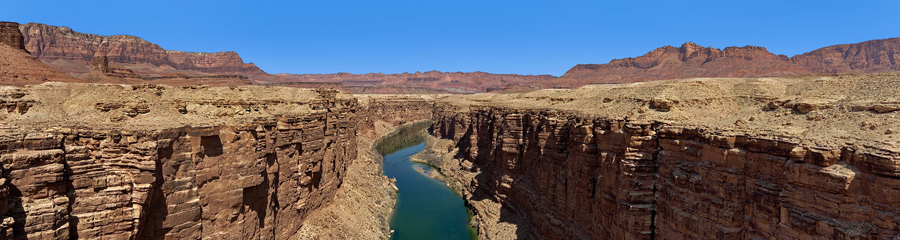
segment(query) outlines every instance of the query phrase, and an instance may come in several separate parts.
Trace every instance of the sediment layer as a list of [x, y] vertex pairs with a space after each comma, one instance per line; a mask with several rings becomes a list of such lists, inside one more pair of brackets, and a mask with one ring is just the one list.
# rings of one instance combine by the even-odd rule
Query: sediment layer
[[452, 140], [457, 148], [456, 161], [444, 165], [453, 180], [461, 185], [466, 199], [474, 207], [479, 219], [494, 222], [480, 223], [481, 237], [497, 239], [518, 238], [577, 239], [809, 239], [892, 239], [900, 235], [900, 157], [895, 131], [898, 127], [894, 96], [899, 78], [894, 73], [849, 77], [813, 77], [802, 79], [696, 79], [635, 84], [590, 86], [573, 90], [546, 90], [523, 94], [487, 94], [439, 99], [434, 112], [434, 135]]
[[76, 239], [111, 238], [115, 239], [210, 238], [235, 239], [293, 239], [307, 217], [316, 210], [331, 203], [349, 165], [356, 156], [356, 100], [338, 92], [256, 87], [196, 89], [146, 85], [134, 86], [53, 83], [19, 88], [7, 87], [0, 90], [4, 108], [2, 133], [0, 137], [0, 161], [2, 168], [0, 191], [0, 234], [10, 239]]

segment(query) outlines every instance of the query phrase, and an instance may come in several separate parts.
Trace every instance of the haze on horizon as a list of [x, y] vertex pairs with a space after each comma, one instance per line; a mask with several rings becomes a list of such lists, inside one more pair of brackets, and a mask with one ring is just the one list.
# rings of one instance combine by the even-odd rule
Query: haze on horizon
[[613, 59], [639, 56], [663, 45], [679, 46], [686, 41], [717, 48], [751, 45], [766, 47], [770, 52], [792, 56], [825, 46], [887, 38], [900, 37], [900, 24], [896, 24], [895, 9], [900, 9], [899, 1], [878, 0], [857, 2], [835, 1], [757, 1], [735, 2], [703, 1], [634, 1], [612, 2], [588, 1], [457, 1], [437, 3], [422, 1], [304, 1], [297, 2], [189, 1], [158, 1], [153, 3], [98, 1], [90, 4], [68, 1], [8, 1], [0, 11], [3, 21], [34, 22], [67, 27], [80, 32], [107, 35], [125, 34], [137, 36], [171, 50], [209, 52], [234, 51], [269, 73], [326, 73], [347, 72], [359, 74], [372, 72], [395, 73], [438, 70], [447, 71], [561, 75], [574, 65], [584, 63], [605, 63]]

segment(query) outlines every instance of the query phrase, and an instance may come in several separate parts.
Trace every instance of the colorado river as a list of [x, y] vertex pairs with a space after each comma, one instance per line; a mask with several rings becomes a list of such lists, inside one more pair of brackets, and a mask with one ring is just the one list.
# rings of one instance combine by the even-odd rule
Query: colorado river
[[384, 162], [383, 169], [386, 176], [396, 179], [396, 185], [399, 190], [397, 203], [390, 220], [390, 225], [394, 232], [391, 239], [472, 239], [473, 235], [468, 226], [468, 214], [461, 197], [448, 188], [441, 182], [426, 176], [414, 168], [430, 167], [409, 161], [411, 156], [425, 149], [424, 143], [419, 133], [428, 125], [422, 124], [417, 124], [400, 129], [399, 133], [385, 139], [377, 145], [377, 149], [384, 155]]

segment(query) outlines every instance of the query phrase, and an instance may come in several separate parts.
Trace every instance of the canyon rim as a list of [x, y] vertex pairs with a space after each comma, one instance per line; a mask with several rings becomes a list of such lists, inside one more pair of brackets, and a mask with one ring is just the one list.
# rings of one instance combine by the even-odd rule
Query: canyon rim
[[[155, 35], [93, 34], [61, 25], [0, 21], [0, 239], [624, 239], [900, 239], [900, 38], [873, 39], [821, 47], [791, 56], [773, 53], [784, 45], [712, 47], [692, 42], [657, 48], [639, 56], [611, 60], [604, 64], [574, 63], [560, 75], [437, 71], [349, 73], [271, 73], [257, 53], [182, 51]], [[226, 27], [257, 48], [276, 47], [282, 52], [310, 46], [286, 46], [282, 39], [257, 39], [271, 22]], [[428, 214], [409, 202], [455, 204], [450, 213]], [[490, 51], [548, 37], [529, 32], [530, 36], [492, 45]], [[443, 29], [440, 36], [470, 47], [482, 47], [458, 38], [461, 33]], [[371, 44], [389, 46], [377, 33], [369, 32]], [[467, 56], [472, 62], [492, 62], [487, 54]], [[408, 230], [425, 225], [453, 231]], [[432, 30], [420, 30], [403, 36], [413, 39]], [[341, 42], [325, 34], [308, 37]], [[387, 58], [369, 61], [376, 63], [405, 61]], [[559, 38], [574, 39], [580, 35], [560, 34]], [[440, 198], [423, 195], [440, 191]], [[420, 45], [408, 44], [411, 53]]]

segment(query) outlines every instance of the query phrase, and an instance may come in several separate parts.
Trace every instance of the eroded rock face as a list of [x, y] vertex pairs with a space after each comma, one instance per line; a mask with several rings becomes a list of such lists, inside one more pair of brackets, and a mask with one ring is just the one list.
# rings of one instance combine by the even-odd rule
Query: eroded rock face
[[19, 24], [14, 22], [0, 22], [0, 44], [5, 44], [18, 49], [25, 49], [24, 38], [19, 31]]
[[665, 46], [649, 52], [643, 56], [613, 60], [606, 64], [579, 64], [567, 71], [561, 78], [575, 80], [570, 86], [579, 86], [592, 83], [624, 83], [666, 79], [705, 77], [744, 77], [783, 76], [801, 74], [840, 73], [870, 73], [894, 71], [900, 69], [897, 61], [900, 57], [900, 38], [893, 38], [850, 44], [834, 45], [791, 57], [772, 54], [762, 47], [751, 46], [739, 47], [728, 47], [722, 50], [710, 47], [702, 47], [692, 43], [686, 43], [679, 47]]
[[452, 114], [439, 108], [435, 112], [435, 135], [455, 140], [460, 148], [459, 157], [482, 171], [469, 187], [475, 199], [489, 198], [501, 203], [508, 210], [520, 215], [499, 218], [524, 218], [517, 236], [539, 236], [550, 239], [650, 239], [653, 233], [654, 187], [657, 176], [653, 155], [657, 150], [657, 137], [649, 126], [632, 124], [620, 121], [607, 121], [570, 117], [563, 114], [483, 108], [472, 109], [471, 114]]
[[701, 77], [745, 77], [778, 76], [807, 73], [812, 73], [802, 65], [792, 63], [787, 56], [772, 54], [762, 47], [751, 46], [739, 47], [729, 47], [722, 50], [710, 47], [702, 47], [692, 43], [686, 43], [679, 47], [665, 46], [638, 57], [613, 60], [606, 64], [578, 64], [561, 77], [587, 81], [586, 83], [622, 83], [653, 80]]
[[[6, 200], [0, 210], [0, 234], [14, 239], [172, 239], [220, 238], [225, 239], [293, 239], [311, 212], [330, 203], [342, 182], [347, 167], [356, 156], [356, 100], [324, 91], [282, 89], [286, 95], [298, 95], [289, 102], [249, 98], [241, 100], [207, 102], [200, 99], [226, 92], [229, 88], [209, 89], [136, 88], [129, 90], [118, 86], [86, 85], [70, 86], [72, 90], [84, 87], [129, 99], [129, 91], [154, 104], [132, 116], [116, 117], [116, 111], [130, 112], [128, 107], [92, 109], [90, 115], [113, 116], [106, 126], [86, 123], [81, 126], [69, 126], [72, 122], [62, 121], [49, 128], [17, 121], [17, 117], [49, 111], [42, 106], [3, 116], [10, 122], [0, 136], [0, 161], [4, 178], [0, 179], [0, 197]], [[56, 101], [34, 95], [56, 91], [54, 86], [45, 88], [17, 90], [23, 94], [10, 94], [7, 98], [32, 99], [38, 104], [51, 105]], [[211, 121], [198, 121], [190, 126], [174, 123], [148, 124], [153, 118], [168, 115], [175, 123], [177, 118], [196, 119], [210, 117]], [[181, 91], [191, 91], [174, 104], [155, 101], [152, 96], [175, 94]], [[262, 89], [233, 89], [233, 94]], [[297, 109], [282, 114], [279, 109]], [[245, 114], [259, 117], [240, 118]], [[117, 105], [133, 106], [128, 102]]]
[[6, 44], [0, 44], [0, 74], [0, 84], [5, 85], [15, 85], [38, 84], [51, 81], [68, 82], [81, 82], [81, 80], [60, 72], [48, 65], [34, 58], [25, 51]]
[[379, 139], [395, 132], [397, 127], [401, 125], [430, 119], [432, 111], [432, 102], [417, 96], [365, 95], [358, 97], [360, 102], [357, 125], [358, 156], [347, 170], [343, 185], [336, 193], [334, 203], [317, 211], [304, 222], [299, 234], [299, 239], [388, 239], [392, 233], [389, 224], [391, 214], [397, 200], [397, 190], [393, 180], [382, 174], [383, 158], [373, 146]]
[[891, 39], [873, 40], [855, 44], [842, 44], [818, 49], [798, 56], [792, 57], [792, 61], [805, 66], [814, 72], [823, 73], [861, 73], [895, 71], [900, 70], [900, 38], [893, 38]]
[[182, 70], [195, 70], [210, 74], [239, 74], [249, 76], [266, 74], [252, 63], [246, 63], [234, 52], [200, 53], [173, 51], [165, 50], [158, 45], [147, 41], [135, 36], [125, 35], [104, 36], [77, 32], [67, 27], [60, 27], [34, 23], [29, 23], [19, 26], [24, 37], [24, 48], [31, 52], [33, 56], [43, 61], [51, 63], [58, 60], [68, 62], [73, 64], [62, 63], [53, 65], [66, 73], [85, 73], [90, 70], [90, 64], [94, 56], [107, 56], [110, 62], [122, 64], [137, 64], [148, 63], [158, 67]]
[[774, 238], [816, 238], [837, 239], [860, 238], [888, 239], [897, 237], [900, 232], [900, 187], [897, 150], [857, 146], [802, 146], [795, 140], [727, 134], [703, 129], [594, 118], [556, 112], [477, 108], [466, 114], [439, 109], [435, 111], [435, 135], [455, 140], [461, 149], [458, 156], [484, 172], [471, 180], [470, 191], [478, 197], [479, 192], [526, 217], [528, 226], [519, 236], [530, 234], [551, 239], [690, 239], [696, 238], [737, 239]]
[[829, 77], [662, 81], [640, 84], [590, 86], [572, 90], [544, 90], [521, 94], [489, 94], [446, 97], [436, 100], [433, 135], [453, 141], [455, 157], [442, 163], [442, 169], [449, 169], [448, 178], [462, 186], [464, 198], [474, 207], [479, 220], [494, 221], [478, 225], [485, 239], [528, 238], [555, 239], [894, 239], [900, 235], [900, 151], [896, 145], [897, 109], [894, 103], [896, 73]]

